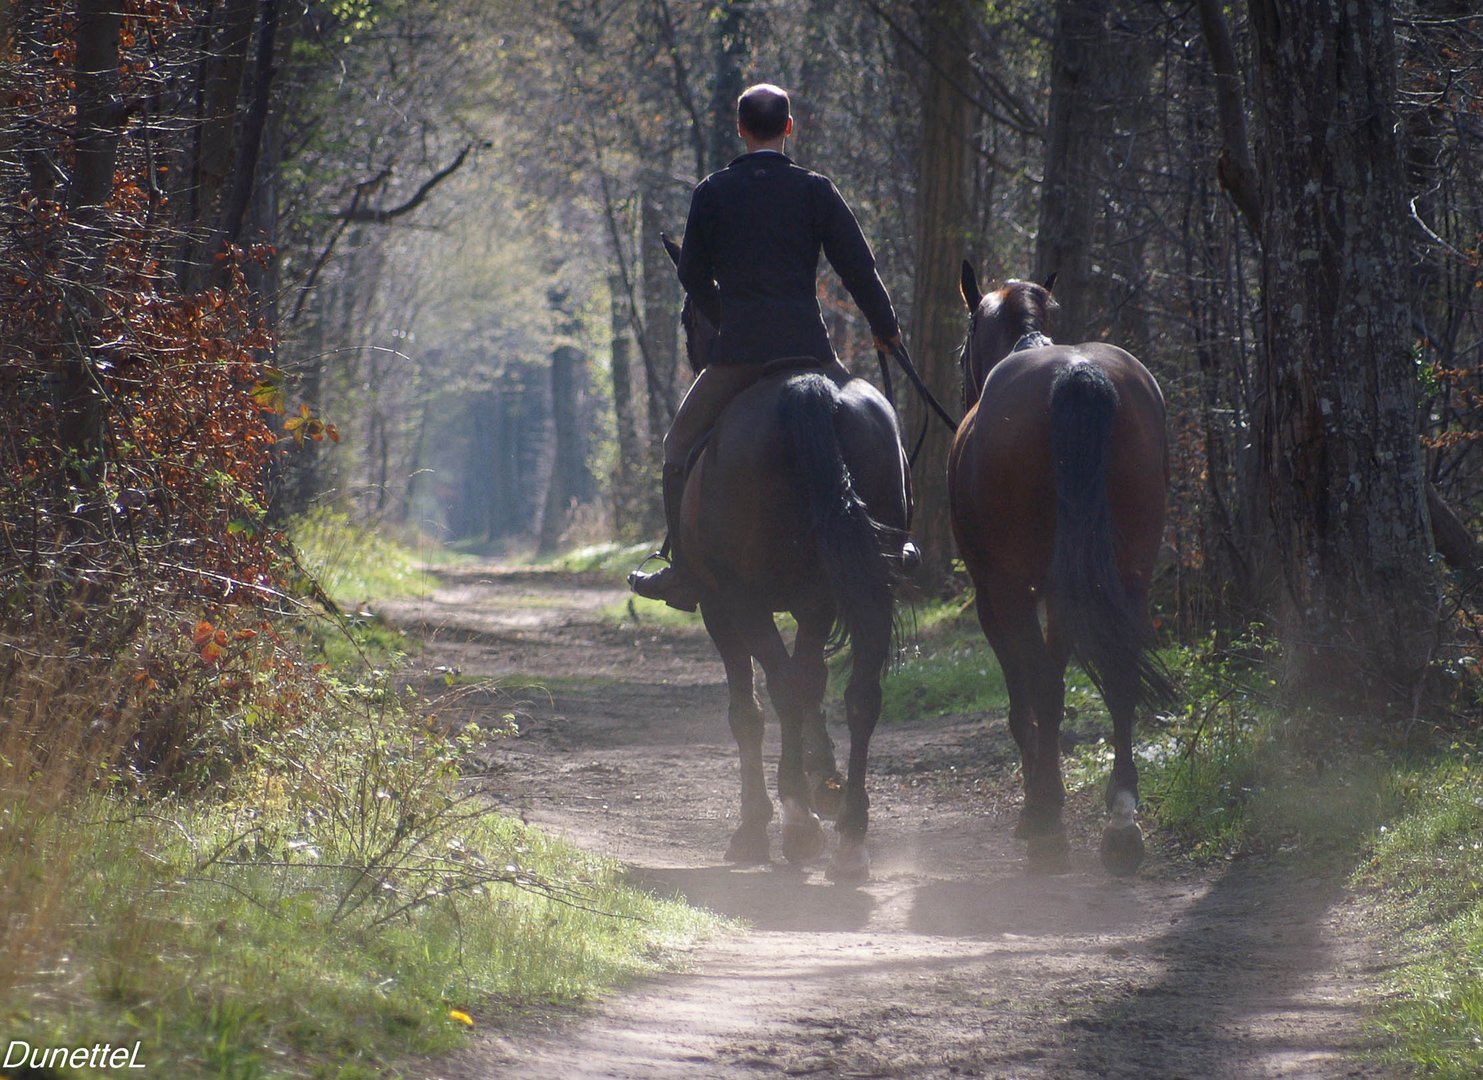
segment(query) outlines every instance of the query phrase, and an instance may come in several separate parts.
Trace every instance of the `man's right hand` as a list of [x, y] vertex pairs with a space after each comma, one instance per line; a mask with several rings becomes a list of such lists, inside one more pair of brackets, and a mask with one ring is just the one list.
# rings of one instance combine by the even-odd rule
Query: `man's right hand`
[[902, 335], [899, 330], [889, 338], [874, 334], [874, 342], [878, 351], [893, 354], [899, 350], [902, 344]]

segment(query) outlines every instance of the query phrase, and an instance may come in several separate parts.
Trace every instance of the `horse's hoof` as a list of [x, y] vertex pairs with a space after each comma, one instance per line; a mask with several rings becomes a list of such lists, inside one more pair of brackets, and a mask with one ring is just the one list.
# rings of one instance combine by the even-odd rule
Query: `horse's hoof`
[[1070, 843], [1064, 831], [1053, 833], [1043, 833], [1030, 837], [1027, 849], [1027, 867], [1031, 873], [1039, 875], [1055, 875], [1067, 873], [1071, 870], [1069, 857]]
[[782, 839], [784, 856], [791, 863], [801, 863], [811, 861], [821, 856], [826, 846], [825, 833], [816, 820], [809, 824], [784, 825]]
[[820, 816], [832, 820], [838, 816], [844, 801], [844, 785], [842, 777], [836, 772], [819, 778], [816, 783], [811, 784], [813, 805]]
[[765, 825], [759, 829], [746, 826], [742, 826], [735, 831], [730, 839], [725, 857], [726, 861], [744, 865], [764, 864], [770, 862], [769, 841]]
[[839, 845], [833, 857], [826, 868], [825, 875], [831, 882], [848, 885], [858, 885], [867, 882], [870, 877], [870, 859], [863, 840], [847, 840], [841, 836]]
[[1059, 811], [1049, 815], [1022, 808], [1012, 835], [1017, 839], [1028, 840], [1042, 837], [1059, 836], [1064, 837], [1064, 828]]
[[1104, 829], [1100, 846], [1100, 858], [1103, 866], [1111, 875], [1123, 877], [1134, 874], [1144, 860], [1145, 846], [1141, 828], [1134, 822], [1110, 825]]

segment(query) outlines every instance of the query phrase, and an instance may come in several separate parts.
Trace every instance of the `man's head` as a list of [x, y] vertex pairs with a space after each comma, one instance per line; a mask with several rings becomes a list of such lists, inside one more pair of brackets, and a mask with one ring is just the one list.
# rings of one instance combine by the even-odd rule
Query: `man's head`
[[749, 147], [779, 142], [792, 132], [792, 121], [789, 98], [786, 92], [776, 85], [763, 83], [748, 88], [738, 99], [737, 110], [738, 131]]

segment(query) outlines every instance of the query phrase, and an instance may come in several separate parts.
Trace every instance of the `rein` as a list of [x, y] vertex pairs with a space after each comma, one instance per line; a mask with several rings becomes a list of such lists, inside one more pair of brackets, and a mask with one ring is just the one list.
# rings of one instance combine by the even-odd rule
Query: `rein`
[[[935, 397], [920, 376], [903, 343], [898, 343], [891, 349], [891, 355], [923, 399], [951, 431], [956, 432], [958, 424]], [[913, 449], [908, 456], [908, 468], [913, 467], [924, 443], [930, 418], [924, 413], [922, 427]], [[877, 350], [887, 397], [894, 404], [891, 386], [891, 378], [885, 352]]]

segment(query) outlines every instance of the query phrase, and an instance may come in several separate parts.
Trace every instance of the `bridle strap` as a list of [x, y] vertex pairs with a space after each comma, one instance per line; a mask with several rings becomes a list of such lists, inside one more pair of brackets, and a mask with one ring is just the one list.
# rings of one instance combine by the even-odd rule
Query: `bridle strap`
[[1055, 344], [1050, 337], [1037, 330], [1026, 333], [1020, 338], [1011, 349], [1011, 353]]

